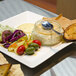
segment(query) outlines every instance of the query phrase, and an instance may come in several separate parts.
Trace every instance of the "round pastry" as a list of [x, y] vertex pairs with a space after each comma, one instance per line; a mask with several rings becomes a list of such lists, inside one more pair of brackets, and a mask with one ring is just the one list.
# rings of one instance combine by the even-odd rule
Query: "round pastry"
[[[50, 29], [51, 30], [47, 30], [43, 28], [42, 23], [44, 20], [40, 20], [36, 22], [34, 26], [34, 28], [32, 32], [32, 35], [33, 39], [40, 40], [42, 43], [42, 45], [54, 45], [60, 42], [62, 38], [62, 37], [63, 36], [59, 35]], [[53, 25], [53, 29], [61, 33], [63, 32], [63, 30], [59, 23], [58, 23], [54, 20], [46, 20]]]

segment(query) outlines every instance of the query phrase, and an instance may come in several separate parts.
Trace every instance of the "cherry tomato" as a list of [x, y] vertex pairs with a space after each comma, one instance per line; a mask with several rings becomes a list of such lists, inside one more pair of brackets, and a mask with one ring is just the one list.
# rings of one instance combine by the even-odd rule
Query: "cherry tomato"
[[41, 46], [41, 42], [38, 40], [33, 40], [33, 43], [35, 43], [39, 45], [40, 46]]
[[25, 47], [26, 46], [22, 45], [20, 46], [19, 46], [17, 50], [17, 54], [21, 55], [24, 54], [25, 48]]

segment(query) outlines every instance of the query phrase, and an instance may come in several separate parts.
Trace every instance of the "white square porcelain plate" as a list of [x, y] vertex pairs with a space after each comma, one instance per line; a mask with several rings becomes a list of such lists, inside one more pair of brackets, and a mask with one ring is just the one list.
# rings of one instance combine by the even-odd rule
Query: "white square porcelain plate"
[[[33, 68], [37, 66], [49, 58], [56, 53], [55, 50], [58, 51], [67, 46], [72, 43], [66, 43], [53, 47], [48, 47], [44, 46], [46, 47], [41, 47], [39, 52], [38, 50], [35, 54], [36, 55], [26, 56], [28, 55], [19, 56], [14, 53], [10, 52], [7, 52], [9, 51], [5, 48], [0, 46], [0, 51], [4, 53], [14, 59], [18, 61], [31, 68]], [[5, 20], [1, 22], [0, 23], [0, 24], [5, 25], [9, 25], [11, 27], [15, 27], [15, 28], [20, 25], [26, 23], [34, 23], [38, 20], [39, 20], [44, 16], [39, 15], [29, 11], [25, 11], [27, 12], [24, 12], [15, 16]]]

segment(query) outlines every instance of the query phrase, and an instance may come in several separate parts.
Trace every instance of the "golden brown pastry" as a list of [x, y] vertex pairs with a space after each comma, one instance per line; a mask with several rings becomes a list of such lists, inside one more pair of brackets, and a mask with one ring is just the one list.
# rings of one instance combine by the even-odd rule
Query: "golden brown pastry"
[[64, 38], [68, 40], [76, 40], [76, 23], [74, 24], [73, 24], [67, 27], [64, 32]]
[[13, 64], [15, 65], [11, 65], [13, 66], [11, 67], [7, 76], [24, 76], [23, 72], [22, 72], [20, 64]]
[[55, 20], [61, 25], [64, 30], [69, 26], [72, 24], [76, 23], [76, 19], [72, 20], [69, 19], [65, 17], [64, 18], [62, 14], [58, 15], [60, 16], [49, 18], [43, 17], [43, 19], [47, 20], [47, 19], [51, 20], [51, 19]]
[[11, 64], [2, 64], [4, 65], [0, 65], [0, 76], [6, 76], [8, 73], [11, 66]]
[[[21, 65], [19, 64], [13, 64], [9, 70], [7, 71], [6, 72], [5, 68], [3, 72], [5, 73], [2, 75], [0, 75], [1, 76], [5, 76], [5, 74], [9, 71], [8, 75], [6, 76], [24, 76], [23, 71], [21, 69]], [[0, 65], [4, 65], [9, 64], [9, 63], [3, 55], [4, 54], [0, 53]], [[3, 68], [0, 68], [1, 71], [3, 70]], [[7, 65], [7, 67], [6, 70], [8, 67]], [[1, 73], [2, 73], [2, 72], [1, 72]]]

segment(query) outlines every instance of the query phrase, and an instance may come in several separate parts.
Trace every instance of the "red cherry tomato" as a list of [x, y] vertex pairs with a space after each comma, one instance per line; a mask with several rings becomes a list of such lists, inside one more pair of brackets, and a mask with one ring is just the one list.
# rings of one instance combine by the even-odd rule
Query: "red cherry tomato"
[[24, 54], [25, 48], [25, 47], [26, 46], [22, 45], [20, 46], [19, 46], [17, 50], [17, 54], [21, 55]]
[[40, 46], [41, 46], [41, 42], [38, 40], [33, 40], [33, 43], [35, 43], [39, 45]]

